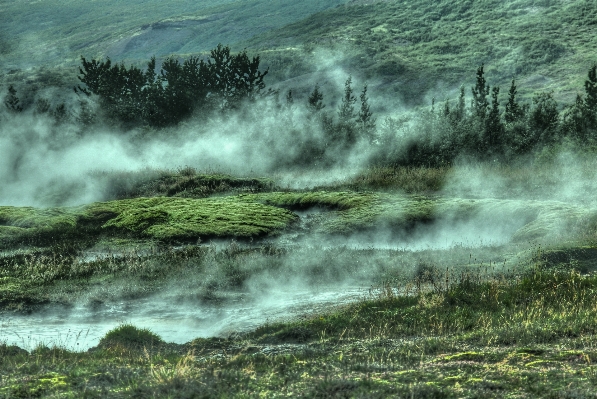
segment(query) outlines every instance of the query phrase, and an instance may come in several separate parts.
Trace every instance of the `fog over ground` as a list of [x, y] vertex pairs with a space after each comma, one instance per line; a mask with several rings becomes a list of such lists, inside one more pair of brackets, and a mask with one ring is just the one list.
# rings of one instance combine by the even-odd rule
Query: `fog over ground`
[[[243, 176], [273, 176], [281, 187], [300, 188], [319, 186], [350, 178], [369, 165], [369, 155], [379, 147], [364, 141], [356, 143], [349, 152], [340, 152], [334, 165], [311, 165], [293, 170], [282, 169], [278, 166], [295, 157], [305, 142], [325, 140], [323, 132], [310, 120], [308, 111], [297, 102], [290, 108], [278, 108], [264, 102], [246, 109], [241, 113], [209, 119], [196, 118], [160, 132], [147, 129], [127, 131], [99, 124], [83, 129], [75, 124], [58, 124], [50, 117], [27, 112], [17, 115], [2, 114], [0, 127], [0, 205], [33, 206], [79, 205], [108, 199], [109, 173], [183, 168], [189, 166], [201, 171], [214, 171]], [[405, 252], [470, 247], [470, 254], [480, 258], [491, 252], [485, 248], [507, 243], [515, 232], [528, 221], [514, 214], [501, 214], [499, 208], [486, 207], [469, 220], [456, 220], [450, 214], [430, 225], [422, 225], [402, 236], [388, 226], [380, 226], [379, 230], [326, 241], [306, 239], [302, 244], [313, 249], [308, 257], [288, 256], [277, 273], [262, 271], [254, 273], [244, 286], [243, 294], [222, 305], [204, 305], [195, 300], [198, 284], [196, 280], [173, 281], [166, 291], [140, 301], [120, 302], [106, 301], [98, 311], [89, 306], [106, 293], [92, 291], [75, 309], [50, 312], [30, 318], [13, 317], [0, 324], [0, 335], [12, 337], [10, 342], [30, 349], [40, 342], [62, 345], [77, 350], [93, 346], [106, 331], [125, 321], [151, 329], [168, 341], [183, 343], [198, 336], [225, 335], [263, 324], [266, 320], [305, 314], [306, 310], [357, 299], [367, 295], [366, 289], [378, 276], [387, 271], [382, 264], [343, 263], [342, 268], [330, 267], [328, 248], [399, 249]], [[514, 165], [510, 173], [506, 167], [460, 163], [453, 168], [442, 191], [446, 197], [485, 198], [518, 198], [526, 200], [549, 200], [593, 204], [592, 193], [597, 187], [597, 171], [590, 162], [563, 150], [544, 155], [543, 176], [520, 177]], [[402, 130], [406, 137], [416, 135], [419, 122], [415, 119]], [[414, 264], [401, 265], [401, 254], [395, 252], [396, 264], [412, 274]], [[42, 333], [31, 328], [40, 323], [53, 326]], [[540, 186], [546, 178], [552, 183], [549, 187]], [[218, 279], [217, 269], [210, 278]]]
[[[379, 150], [381, 146], [360, 141], [349, 151], [340, 152], [332, 165], [319, 165], [314, 161], [297, 168], [288, 168], [288, 160], [299, 159], [308, 141], [327, 144], [319, 124], [311, 120], [305, 107], [295, 103], [290, 109], [277, 109], [270, 105], [258, 104], [242, 113], [207, 119], [194, 119], [159, 132], [141, 128], [126, 132], [113, 127], [97, 125], [84, 128], [70, 123], [58, 124], [48, 116], [25, 112], [16, 115], [3, 113], [0, 118], [0, 204], [16, 206], [70, 206], [105, 200], [107, 182], [105, 173], [132, 172], [147, 170], [174, 170], [189, 166], [201, 171], [213, 171], [241, 176], [274, 176], [280, 185], [298, 189], [319, 186], [351, 178], [368, 165], [372, 153]], [[589, 160], [575, 155], [572, 149], [564, 147], [539, 156], [535, 168], [541, 174], [522, 176], [515, 165], [511, 167], [474, 164], [461, 162], [454, 167], [443, 190], [445, 195], [475, 197], [508, 197], [591, 202], [597, 185], [596, 172]], [[417, 137], [417, 120], [396, 133], [404, 135], [403, 143], [408, 143], [408, 137]], [[551, 183], [549, 187], [540, 187], [546, 180]]]

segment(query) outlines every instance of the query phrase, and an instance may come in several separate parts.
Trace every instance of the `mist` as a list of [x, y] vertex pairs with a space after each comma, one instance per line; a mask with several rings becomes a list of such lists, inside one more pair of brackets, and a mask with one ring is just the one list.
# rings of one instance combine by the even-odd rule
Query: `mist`
[[[521, 245], [541, 243], [546, 235], [534, 237], [524, 227], [547, 220], [551, 237], [570, 238], [569, 223], [557, 223], [563, 214], [577, 212], [580, 206], [595, 207], [591, 193], [597, 189], [597, 174], [594, 161], [578, 152], [574, 145], [566, 143], [520, 157], [510, 165], [497, 161], [479, 162], [466, 156], [456, 157], [440, 190], [429, 195], [462, 201], [446, 207], [438, 217], [406, 227], [382, 223], [364, 231], [329, 236], [299, 237], [284, 234], [266, 243], [289, 251], [272, 257], [240, 257], [232, 265], [208, 259], [200, 272], [195, 269], [169, 279], [160, 292], [142, 296], [134, 292], [135, 278], [90, 290], [67, 308], [48, 308], [33, 318], [14, 315], [0, 326], [0, 333], [12, 338], [8, 343], [31, 349], [41, 342], [81, 350], [92, 347], [109, 330], [124, 322], [151, 329], [170, 342], [184, 343], [195, 337], [226, 336], [254, 329], [265, 322], [301, 317], [371, 296], [370, 287], [378, 287], [386, 279], [412, 280], [418, 269], [444, 270], [454, 265], [464, 269], [472, 264], [501, 264], [499, 271], [518, 263]], [[91, 98], [97, 118], [86, 126], [79, 123], [78, 97], [67, 98], [70, 120], [58, 121], [50, 115], [27, 111], [17, 114], [3, 111], [0, 118], [0, 205], [45, 207], [81, 205], [113, 199], [111, 187], [115, 177], [125, 179], [127, 174], [180, 170], [187, 167], [206, 173], [217, 172], [246, 177], [272, 177], [279, 189], [311, 189], [350, 181], [379, 160], [381, 154], [402, 154], [431, 133], [428, 110], [397, 108], [390, 114], [377, 113], [377, 138], [372, 142], [361, 137], [349, 146], [332, 142], [299, 95], [290, 103], [283, 100], [285, 88], [276, 97], [271, 95], [232, 112], [196, 115], [178, 125], [160, 129], [145, 127], [124, 128], [105, 117]], [[348, 76], [345, 70], [326, 67], [325, 86], [339, 94]], [[219, 286], [230, 277], [228, 267], [235, 267], [240, 275], [249, 275], [238, 287]], [[303, 222], [328, 211], [311, 209], [299, 214]], [[339, 103], [327, 100], [325, 111], [335, 116]], [[54, 326], [41, 334], [30, 328], [32, 323]], [[508, 254], [504, 248], [516, 238], [518, 246]], [[396, 99], [374, 98], [372, 104], [390, 103]], [[366, 82], [356, 78], [353, 86], [356, 93]], [[311, 149], [324, 148], [325, 154], [313, 157]], [[76, 260], [84, 263], [93, 247]], [[553, 213], [542, 216], [543, 207]], [[474, 209], [465, 215], [460, 208]], [[258, 242], [241, 248], [258, 247]], [[401, 196], [399, 189], [388, 191]]]
[[[3, 115], [0, 123], [0, 183], [3, 187], [0, 196], [0, 204], [17, 206], [70, 206], [105, 200], [106, 188], [100, 172], [136, 172], [149, 169], [158, 170], [174, 170], [189, 166], [201, 171], [214, 171], [244, 176], [256, 176], [291, 170], [289, 160], [299, 160], [306, 142], [323, 142], [323, 133], [316, 123], [310, 122], [305, 108], [294, 104], [291, 109], [277, 110], [267, 99], [240, 112], [227, 116], [191, 119], [178, 126], [157, 131], [147, 128], [135, 128], [127, 132], [107, 124], [82, 127], [73, 123], [56, 124], [50, 117], [29, 112]], [[343, 170], [337, 172], [340, 177], [363, 166], [367, 160], [360, 148], [366, 143], [359, 143], [350, 152], [344, 151], [335, 163]], [[282, 183], [295, 187], [309, 181], [289, 177]], [[317, 184], [333, 181], [336, 177], [326, 172], [326, 177], [317, 179]], [[314, 169], [321, 167], [315, 162], [304, 166]], [[302, 129], [308, 124], [312, 126], [308, 129]]]

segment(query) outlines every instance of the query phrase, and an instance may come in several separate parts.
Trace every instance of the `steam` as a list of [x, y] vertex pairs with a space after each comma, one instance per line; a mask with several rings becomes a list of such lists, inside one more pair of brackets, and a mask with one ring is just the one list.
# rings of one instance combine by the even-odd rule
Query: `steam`
[[[207, 119], [201, 116], [175, 127], [159, 131], [140, 129], [124, 132], [106, 125], [98, 125], [85, 128], [69, 123], [58, 124], [46, 115], [36, 115], [30, 112], [13, 115], [3, 114], [0, 124], [0, 183], [4, 187], [0, 194], [0, 203], [4, 205], [31, 206], [77, 205], [105, 199], [106, 186], [93, 172], [133, 172], [146, 169], [171, 170], [188, 166], [201, 170], [212, 170], [239, 175], [259, 175], [275, 173], [287, 166], [289, 159], [300, 159], [305, 143], [312, 141], [321, 144], [325, 139], [319, 125], [309, 119], [308, 111], [298, 103], [291, 108], [277, 109], [270, 99], [246, 107], [242, 112]], [[366, 161], [362, 150], [365, 143], [359, 143], [350, 151], [339, 155], [337, 164], [344, 170], [358, 170]], [[303, 165], [308, 169], [321, 167], [315, 163]], [[327, 173], [325, 181], [335, 178]], [[294, 179], [289, 185], [296, 186]]]
[[[95, 297], [107, 296], [106, 292], [92, 291], [71, 312], [63, 309], [25, 318], [15, 317], [0, 326], [0, 336], [16, 337], [14, 343], [27, 348], [28, 326], [58, 324], [56, 329], [29, 342], [34, 344], [52, 339], [78, 350], [93, 346], [106, 331], [125, 321], [151, 329], [168, 341], [183, 343], [200, 336], [223, 335], [256, 327], [269, 319], [294, 317], [331, 304], [340, 304], [362, 298], [365, 287], [379, 282], [380, 276], [412, 274], [422, 258], [431, 263], [444, 255], [433, 251], [453, 250], [459, 257], [458, 264], [466, 264], [474, 251], [479, 258], [486, 257], [495, 262], [491, 248], [507, 244], [519, 230], [539, 217], [537, 211], [519, 212], [528, 200], [559, 201], [584, 206], [594, 206], [593, 194], [597, 189], [597, 169], [594, 161], [586, 159], [564, 146], [554, 152], [541, 154], [526, 175], [520, 175], [516, 167], [460, 164], [453, 168], [441, 194], [448, 198], [490, 199], [468, 218], [462, 220], [457, 212], [447, 213], [433, 224], [420, 224], [407, 231], [383, 225], [372, 231], [328, 239], [308, 238], [300, 243], [303, 249], [282, 257], [281, 266], [268, 269], [257, 260], [245, 259], [242, 267], [252, 273], [241, 292], [231, 293], [224, 303], [207, 303], [198, 299], [197, 287], [208, 277], [217, 282], [223, 272], [214, 267], [196, 275], [173, 281], [162, 292], [142, 300], [105, 302], [99, 310], [89, 311]], [[325, 143], [326, 135], [304, 106], [304, 98], [296, 98], [293, 106], [279, 105], [270, 98], [247, 106], [237, 113], [208, 117], [200, 115], [176, 127], [157, 131], [146, 128], [124, 131], [101, 121], [85, 128], [69, 123], [58, 123], [47, 115], [37, 115], [32, 112], [0, 115], [0, 205], [27, 206], [70, 206], [108, 199], [109, 183], [102, 173], [137, 172], [147, 170], [171, 170], [187, 166], [200, 170], [211, 170], [244, 176], [273, 175], [280, 186], [296, 189], [315, 187], [350, 179], [368, 164], [377, 144], [360, 141], [348, 150], [327, 146], [330, 165], [313, 160], [293, 169], [288, 160], [300, 161], [308, 142]], [[342, 52], [330, 56], [316, 51], [313, 56], [321, 61], [322, 69], [308, 78], [311, 87], [323, 77], [322, 88], [340, 93], [348, 73], [336, 67]], [[399, 131], [407, 138], [420, 134], [422, 122], [412, 118]], [[383, 253], [366, 262], [366, 256], [352, 258], [353, 251], [366, 253], [374, 249]], [[336, 108], [328, 103], [327, 111], [335, 114]], [[338, 253], [338, 247], [347, 249], [346, 254]], [[358, 81], [354, 86], [356, 93], [362, 85]], [[384, 115], [377, 115], [380, 128]], [[551, 209], [562, 205], [547, 204]], [[389, 134], [399, 134], [390, 128]]]

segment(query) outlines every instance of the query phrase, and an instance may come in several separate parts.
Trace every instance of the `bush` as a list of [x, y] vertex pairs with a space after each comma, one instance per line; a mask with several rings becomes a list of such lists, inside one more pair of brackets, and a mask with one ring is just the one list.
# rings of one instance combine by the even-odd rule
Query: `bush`
[[130, 324], [123, 324], [106, 333], [106, 335], [100, 340], [99, 345], [100, 348], [108, 348], [120, 346], [129, 349], [140, 349], [147, 348], [163, 344], [164, 342], [159, 336], [147, 329], [140, 329]]

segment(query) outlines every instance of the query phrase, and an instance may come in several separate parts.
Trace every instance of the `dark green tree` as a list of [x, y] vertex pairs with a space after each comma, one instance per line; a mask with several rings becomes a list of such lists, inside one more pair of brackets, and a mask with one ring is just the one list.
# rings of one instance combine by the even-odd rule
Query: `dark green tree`
[[590, 118], [587, 117], [587, 109], [586, 102], [580, 94], [576, 95], [575, 103], [569, 106], [564, 110], [563, 115], [561, 129], [563, 135], [569, 137], [576, 139], [579, 142], [584, 144], [589, 137], [589, 132], [591, 127]]
[[504, 126], [500, 118], [499, 103], [498, 97], [499, 95], [499, 87], [495, 86], [492, 88], [491, 101], [491, 107], [485, 121], [486, 143], [488, 152], [494, 154], [501, 151], [501, 146], [504, 133]]
[[338, 107], [338, 122], [331, 131], [332, 140], [335, 145], [339, 145], [346, 148], [352, 146], [357, 140], [357, 123], [356, 119], [357, 115], [355, 111], [355, 104], [357, 100], [352, 89], [352, 78], [350, 75], [345, 83], [344, 94], [340, 104]]
[[259, 69], [260, 58], [257, 56], [250, 59], [247, 54], [246, 50], [236, 55], [232, 55], [229, 47], [220, 44], [210, 52], [211, 56], [207, 63], [207, 76], [206, 80], [209, 93], [218, 102], [217, 106], [222, 110], [235, 109], [239, 107], [242, 101], [252, 101], [259, 97], [265, 87], [264, 78], [267, 74], [268, 70], [261, 72]]
[[594, 64], [590, 69], [588, 73], [588, 80], [585, 81], [585, 91], [586, 95], [584, 104], [586, 109], [586, 116], [588, 120], [589, 128], [593, 129], [597, 129], [597, 64]]
[[79, 98], [79, 110], [76, 116], [76, 120], [79, 125], [83, 127], [88, 127], [92, 125], [96, 122], [96, 116], [91, 107], [88, 99], [84, 98]]
[[8, 94], [4, 102], [5, 105], [9, 111], [17, 113], [22, 111], [23, 109], [20, 103], [20, 101], [17, 95], [17, 91], [11, 84], [8, 89]]
[[450, 106], [449, 99], [447, 99], [444, 101], [444, 105], [442, 111], [442, 115], [445, 119], [449, 120], [450, 118], [451, 109]]
[[49, 100], [45, 98], [40, 98], [36, 100], [35, 105], [34, 113], [39, 115], [43, 114], [47, 114], [50, 110], [51, 108], [51, 104]]
[[551, 142], [555, 139], [555, 134], [558, 126], [559, 118], [559, 114], [557, 110], [557, 103], [553, 96], [553, 92], [542, 92], [536, 94], [533, 98], [533, 107], [530, 112], [529, 121], [529, 126], [531, 130], [531, 136], [534, 143], [542, 142], [543, 144], [547, 144]]
[[52, 112], [52, 116], [57, 124], [62, 124], [68, 122], [70, 117], [69, 112], [67, 108], [65, 103], [61, 103], [56, 106]]
[[353, 93], [352, 84], [352, 78], [353, 77], [349, 76], [345, 83], [344, 94], [338, 109], [338, 113], [339, 123], [345, 125], [352, 125], [356, 116], [355, 111], [355, 104], [357, 100]]
[[75, 88], [76, 93], [93, 94], [98, 95], [100, 104], [110, 115], [126, 125], [145, 123], [157, 127], [175, 124], [194, 114], [204, 114], [217, 110], [238, 109], [243, 101], [252, 101], [262, 94], [265, 85], [263, 80], [268, 71], [260, 72], [259, 67], [259, 57], [249, 58], [246, 51], [233, 55], [227, 46], [219, 45], [209, 53], [211, 57], [205, 62], [197, 57], [192, 57], [182, 62], [172, 56], [163, 62], [160, 73], [156, 74], [156, 62], [155, 57], [150, 60], [145, 71], [133, 66], [127, 68], [122, 64], [113, 65], [110, 59], [103, 61], [92, 60], [87, 61], [83, 56], [79, 79], [83, 85]]
[[464, 85], [460, 85], [460, 91], [459, 95], [458, 104], [454, 114], [454, 121], [459, 122], [465, 117], [466, 110], [465, 103], [465, 89]]
[[473, 97], [472, 102], [472, 108], [474, 113], [480, 120], [484, 120], [487, 114], [489, 103], [486, 97], [489, 95], [490, 89], [489, 85], [486, 82], [484, 75], [484, 65], [482, 64], [477, 71], [476, 82], [475, 86], [471, 89]]
[[372, 144], [375, 140], [376, 120], [373, 116], [373, 114], [370, 109], [369, 102], [367, 95], [368, 86], [365, 84], [362, 91], [360, 95], [361, 106], [359, 112], [357, 116], [357, 120], [358, 126], [362, 136], [365, 137]]
[[517, 87], [515, 83], [515, 79], [513, 77], [509, 91], [508, 101], [505, 107], [504, 119], [506, 123], [513, 123], [519, 120], [524, 117], [524, 110], [518, 102], [516, 97], [517, 93]]
[[94, 94], [98, 95], [102, 107], [106, 110], [108, 115], [127, 125], [133, 125], [141, 122], [146, 104], [144, 89], [147, 83], [145, 74], [139, 68], [132, 66], [127, 69], [123, 63], [113, 65], [109, 58], [105, 61], [98, 61], [93, 59], [89, 61], [82, 57], [82, 65], [79, 69], [79, 79], [85, 86], [76, 86], [75, 92], [89, 95]]
[[320, 90], [319, 84], [316, 84], [314, 89], [311, 93], [308, 98], [308, 108], [313, 114], [317, 114], [322, 111], [326, 107], [323, 103], [323, 95]]

